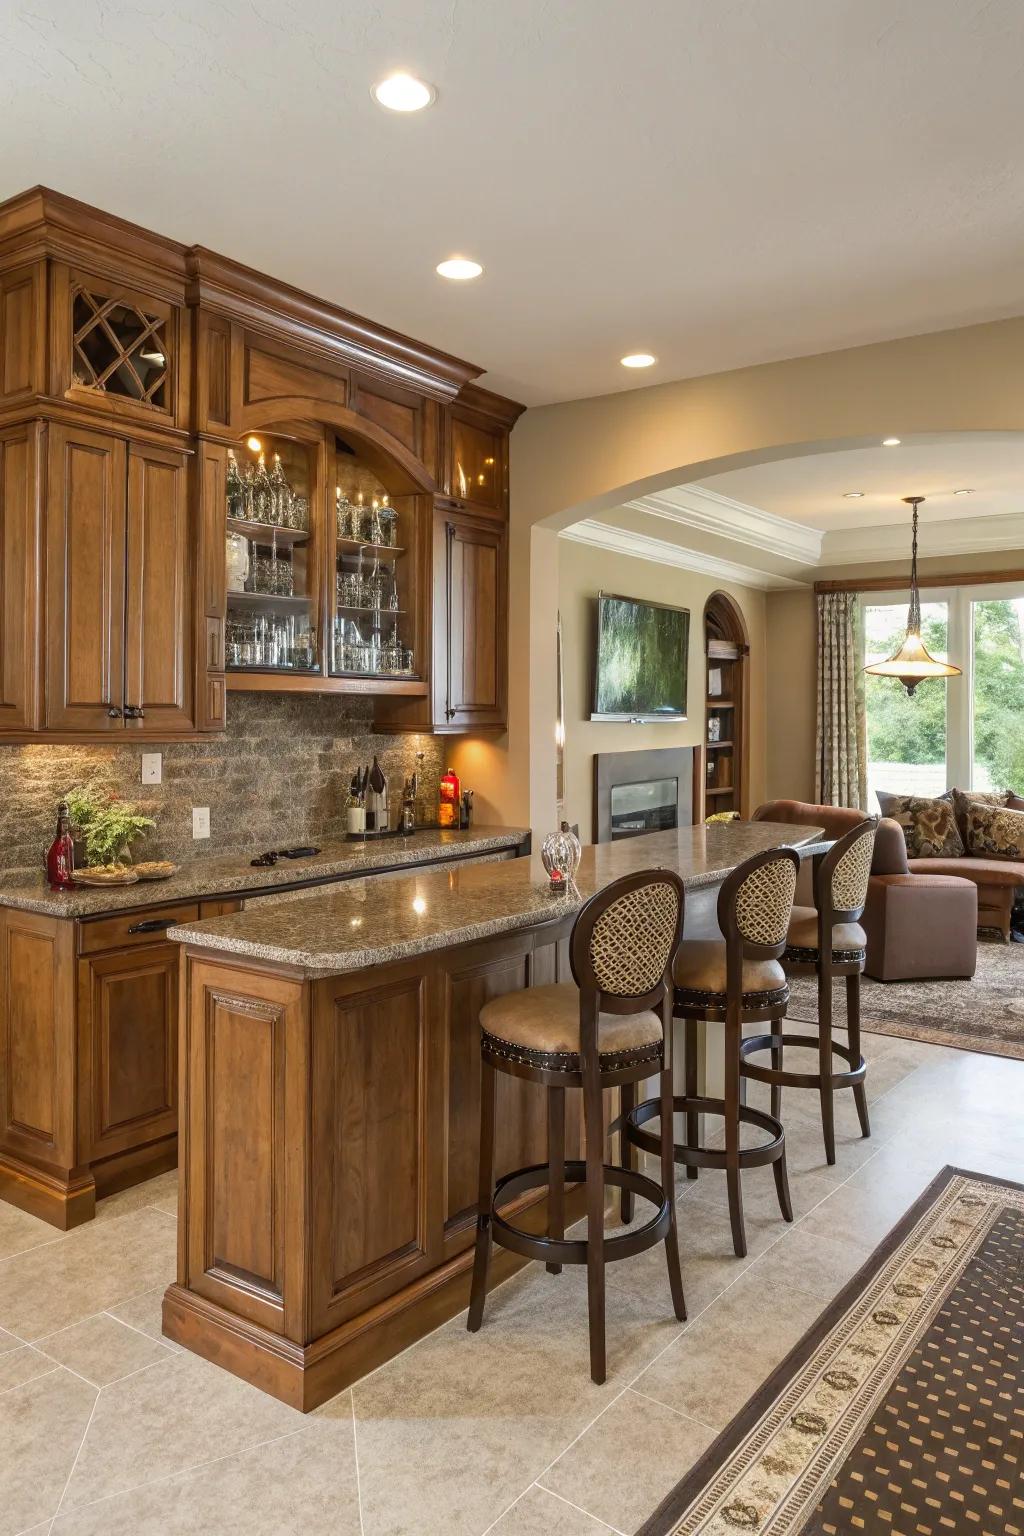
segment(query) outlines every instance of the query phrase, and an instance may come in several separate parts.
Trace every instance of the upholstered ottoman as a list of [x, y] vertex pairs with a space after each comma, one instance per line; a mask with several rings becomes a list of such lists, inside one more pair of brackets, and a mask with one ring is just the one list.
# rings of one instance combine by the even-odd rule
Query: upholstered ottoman
[[959, 877], [922, 873], [873, 874], [869, 880], [867, 904], [861, 921], [867, 935], [865, 975], [879, 981], [970, 978], [976, 969], [978, 888], [972, 880]]

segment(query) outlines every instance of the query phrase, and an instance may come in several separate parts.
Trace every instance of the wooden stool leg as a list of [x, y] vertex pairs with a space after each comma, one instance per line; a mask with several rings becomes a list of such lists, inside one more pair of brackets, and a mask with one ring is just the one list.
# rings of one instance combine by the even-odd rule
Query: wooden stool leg
[[486, 1059], [482, 1062], [481, 1079], [481, 1107], [477, 1229], [470, 1304], [467, 1322], [468, 1331], [478, 1331], [482, 1323], [490, 1261], [492, 1205], [494, 1188], [493, 1175], [494, 1149], [495, 1069]]
[[[684, 1033], [685, 1058], [684, 1063], [684, 1092], [687, 1099], [696, 1097], [698, 1089], [698, 1065], [697, 1061], [698, 1031], [697, 1021], [693, 1019], [686, 1019]], [[698, 1146], [698, 1116], [696, 1112], [687, 1112], [685, 1118], [685, 1144], [689, 1149]], [[699, 1169], [694, 1166], [686, 1166], [686, 1176], [689, 1181], [698, 1179]]]
[[[851, 1054], [858, 1063], [861, 1057], [860, 996], [860, 973], [847, 976], [846, 980], [848, 1036]], [[863, 1138], [871, 1137], [870, 1124], [865, 1084], [862, 1082], [854, 1086], [853, 1092]]]
[[780, 1208], [784, 1220], [788, 1223], [793, 1223], [794, 1216], [789, 1186], [785, 1147], [783, 1146], [782, 1155], [773, 1165], [773, 1169]]
[[819, 1091], [823, 1132], [827, 1163], [832, 1166], [836, 1163], [834, 1120], [834, 1099], [831, 1081], [833, 1062], [831, 1046], [832, 1042], [832, 1026], [833, 986], [831, 972], [823, 960], [819, 963], [818, 982], [819, 1076]]
[[[565, 1156], [565, 1089], [551, 1086], [548, 1090], [548, 1156], [549, 1170], [547, 1235], [552, 1238], [559, 1239], [564, 1238]], [[550, 1262], [545, 1267], [550, 1274], [561, 1274], [562, 1264]]]
[[[636, 1085], [632, 1083], [621, 1084], [620, 1093], [620, 1104], [623, 1126], [627, 1115], [635, 1107], [636, 1097]], [[621, 1160], [624, 1167], [634, 1170], [637, 1161], [636, 1148], [629, 1140], [623, 1127], [621, 1135]], [[620, 1195], [620, 1216], [622, 1224], [627, 1224], [632, 1221], [634, 1213], [634, 1198], [632, 1192], [622, 1189]]]
[[675, 1317], [682, 1322], [687, 1318], [679, 1255], [675, 1197], [675, 1176], [673, 1114], [673, 1089], [671, 1068], [665, 1068], [660, 1075], [661, 1129], [661, 1178], [664, 1195], [670, 1206], [670, 1226], [665, 1238], [666, 1256]]
[[725, 1118], [726, 1164], [729, 1209], [735, 1253], [739, 1257], [745, 1257], [747, 1252], [743, 1214], [741, 1179], [739, 1160], [740, 1142], [739, 1097], [740, 1065], [739, 1053], [741, 1030], [739, 1022], [727, 1021], [725, 1028]]
[[[773, 1083], [770, 1088], [770, 1113], [774, 1118], [779, 1119], [781, 1115], [782, 1093], [782, 1085]], [[780, 1072], [784, 1069], [784, 1048], [781, 1044], [771, 1047], [771, 1066], [773, 1071]], [[774, 1019], [771, 1024], [773, 1035], [782, 1031], [785, 1023], [785, 1019]]]
[[583, 1102], [586, 1160], [587, 1253], [590, 1352], [591, 1376], [595, 1384], [602, 1384], [606, 1378], [604, 1238], [604, 1175], [603, 1171], [604, 1133], [601, 1086], [596, 1064], [584, 1062]]

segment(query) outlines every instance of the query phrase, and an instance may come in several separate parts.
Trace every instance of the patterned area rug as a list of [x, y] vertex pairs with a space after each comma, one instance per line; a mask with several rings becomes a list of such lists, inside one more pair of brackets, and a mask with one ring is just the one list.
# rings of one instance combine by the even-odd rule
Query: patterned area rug
[[845, 1536], [856, 1531], [862, 1536], [1012, 1536], [1024, 1530], [1024, 1188], [946, 1167], [805, 1337], [644, 1526], [638, 1536]]
[[[971, 980], [878, 983], [866, 977], [862, 979], [862, 1027], [865, 1031], [1024, 1059], [1024, 944], [979, 943], [977, 971]], [[790, 1014], [811, 1017], [815, 1014], [815, 981], [813, 977], [792, 978]], [[838, 983], [835, 989], [835, 1014], [837, 1024], [845, 1020], [845, 989]]]

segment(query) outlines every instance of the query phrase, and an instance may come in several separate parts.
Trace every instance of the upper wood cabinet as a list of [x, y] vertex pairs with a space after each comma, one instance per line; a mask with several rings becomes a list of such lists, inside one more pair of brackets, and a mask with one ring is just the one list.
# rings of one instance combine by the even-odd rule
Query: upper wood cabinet
[[449, 425], [449, 471], [450, 495], [459, 502], [492, 512], [504, 512], [506, 504], [507, 451], [508, 431], [474, 412], [460, 408], [457, 404], [451, 407]]
[[40, 565], [39, 534], [40, 455], [43, 430], [39, 424], [29, 423], [0, 434], [0, 733], [34, 731], [39, 722], [38, 653], [39, 605], [38, 576]]
[[507, 538], [504, 526], [461, 512], [439, 509], [435, 514], [433, 724], [438, 731], [504, 728], [507, 714]]
[[110, 434], [54, 426], [50, 433], [46, 511], [46, 724], [51, 730], [88, 733], [180, 731], [192, 728], [189, 617], [191, 574], [185, 456], [165, 450], [138, 447]]

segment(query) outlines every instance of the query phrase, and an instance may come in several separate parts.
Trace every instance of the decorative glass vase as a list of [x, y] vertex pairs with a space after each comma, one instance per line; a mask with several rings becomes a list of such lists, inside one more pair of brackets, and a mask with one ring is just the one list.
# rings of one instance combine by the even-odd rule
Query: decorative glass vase
[[558, 832], [549, 835], [542, 844], [541, 853], [542, 862], [549, 876], [552, 892], [563, 893], [571, 887], [582, 856], [582, 848], [579, 840], [567, 822], [563, 821]]

